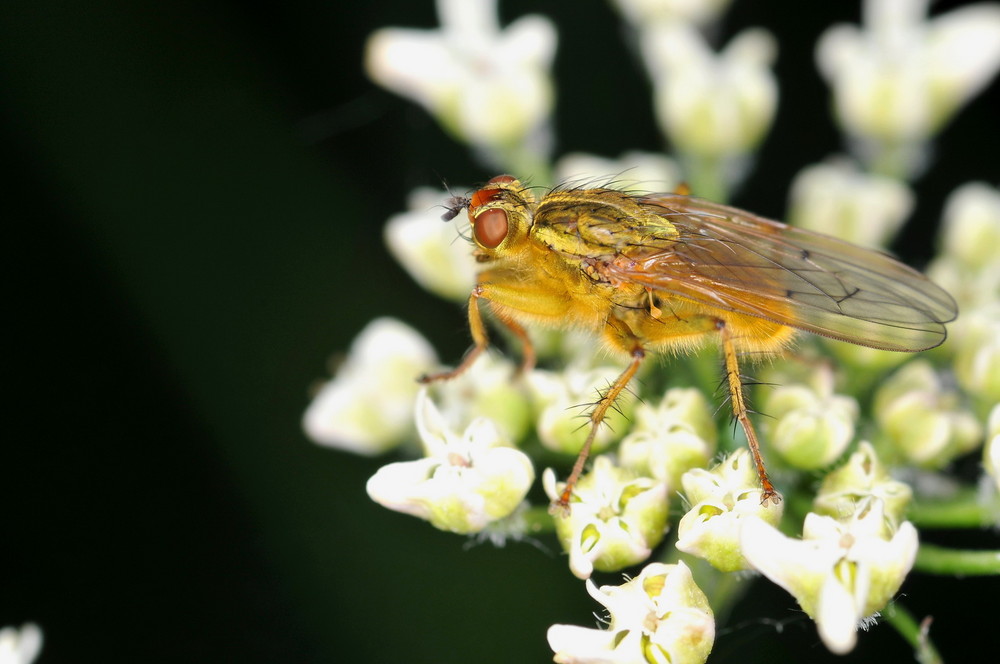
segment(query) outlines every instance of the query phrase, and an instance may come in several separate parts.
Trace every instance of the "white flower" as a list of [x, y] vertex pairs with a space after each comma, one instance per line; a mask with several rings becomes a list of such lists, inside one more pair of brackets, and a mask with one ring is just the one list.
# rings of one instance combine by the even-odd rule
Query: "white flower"
[[554, 27], [548, 19], [534, 15], [522, 17], [501, 30], [498, 24], [495, 0], [438, 0], [437, 5], [442, 27], [438, 30], [384, 28], [374, 33], [368, 41], [365, 60], [368, 73], [378, 83], [421, 104], [458, 138], [476, 146], [501, 146], [519, 142], [545, 122], [551, 111], [553, 94], [549, 71], [557, 41]]
[[554, 625], [549, 628], [547, 636], [550, 647], [555, 652], [554, 661], [564, 664], [663, 664], [704, 664], [712, 648], [715, 634], [714, 616], [705, 595], [696, 585], [688, 568], [682, 561], [673, 566], [655, 562], [646, 566], [637, 577], [620, 586], [603, 586], [599, 589], [588, 579], [587, 592], [609, 611], [608, 629], [591, 629], [569, 625]]
[[682, 180], [677, 164], [671, 159], [660, 154], [635, 151], [623, 153], [618, 159], [608, 159], [584, 153], [571, 153], [560, 158], [555, 167], [556, 181], [567, 183], [571, 186], [609, 186], [624, 190], [640, 190], [650, 192], [672, 192]]
[[704, 559], [720, 570], [728, 572], [745, 569], [749, 566], [740, 549], [740, 531], [745, 520], [753, 515], [776, 527], [781, 520], [783, 503], [763, 505], [761, 501], [763, 494], [754, 465], [747, 450], [741, 448], [710, 470], [696, 468], [685, 473], [682, 479], [685, 497], [692, 505], [678, 525], [677, 549]]
[[667, 391], [659, 404], [638, 403], [633, 414], [635, 426], [622, 440], [618, 450], [618, 456], [622, 465], [666, 483], [670, 487], [677, 487], [682, 475], [690, 469], [707, 465], [716, 452], [718, 431], [712, 417], [712, 409], [704, 395], [695, 388], [674, 388]]
[[825, 162], [805, 167], [796, 177], [791, 188], [788, 223], [811, 230], [829, 234], [865, 247], [884, 247], [889, 243], [911, 212], [914, 204], [914, 195], [904, 182], [892, 178], [862, 172], [847, 159], [830, 159]]
[[523, 499], [534, 479], [533, 465], [527, 455], [507, 445], [489, 420], [482, 418], [472, 421], [462, 434], [453, 433], [425, 390], [421, 390], [417, 405], [417, 426], [427, 457], [415, 461], [392, 463], [378, 470], [367, 484], [368, 495], [376, 502], [388, 508], [425, 519], [438, 529], [464, 534], [479, 532], [490, 524], [513, 513]]
[[659, 21], [675, 21], [689, 23], [700, 26], [705, 25], [717, 19], [727, 8], [731, 0], [614, 0], [613, 3], [624, 16], [633, 24], [640, 27]]
[[760, 29], [744, 30], [718, 56], [712, 52], [700, 34], [689, 24], [667, 23], [654, 25], [641, 33], [643, 54], [653, 79], [657, 120], [673, 145], [682, 153], [712, 158], [749, 153], [761, 141], [770, 126], [777, 104], [777, 83], [770, 66], [775, 56], [776, 44], [770, 33]]
[[889, 540], [883, 537], [885, 520], [881, 500], [873, 499], [861, 506], [853, 516], [844, 521], [811, 513], [806, 516], [802, 539], [789, 538], [772, 526], [758, 519], [750, 518], [744, 524], [741, 538], [743, 554], [753, 567], [794, 596], [804, 611], [814, 619], [823, 642], [833, 653], [844, 654], [853, 649], [857, 638], [856, 631], [859, 623], [884, 607], [897, 591], [911, 568], [918, 548], [917, 530], [910, 522], [903, 522]]
[[[861, 146], [867, 159], [884, 146], [912, 146], [917, 149], [990, 81], [1000, 64], [1000, 5], [983, 3], [963, 7], [930, 19], [926, 18], [927, 0], [867, 0], [864, 4], [864, 29], [844, 24], [833, 26], [821, 36], [817, 50], [818, 67], [832, 86], [838, 119], [850, 135], [866, 144]], [[917, 154], [907, 158], [909, 172], [917, 171], [924, 156]]]
[[[646, 477], [638, 477], [631, 471], [615, 467], [607, 456], [600, 456], [595, 459], [591, 472], [583, 476], [574, 488], [569, 513], [554, 515], [557, 536], [569, 556], [569, 565], [573, 574], [582, 579], [588, 579], [594, 571], [615, 571], [645, 560], [664, 535], [667, 525], [668, 502], [666, 484]], [[553, 470], [548, 468], [543, 474], [543, 487], [551, 500], [556, 501], [562, 493], [562, 484], [557, 484]]]
[[[568, 367], [560, 372], [533, 370], [525, 377], [535, 405], [537, 433], [542, 444], [551, 450], [575, 455], [581, 448], [590, 431], [590, 423], [586, 416], [588, 411], [580, 405], [594, 402], [598, 397], [598, 393], [614, 382], [620, 373], [620, 368], [605, 366], [592, 368]], [[606, 448], [619, 437], [628, 424], [628, 417], [635, 399], [633, 394], [625, 391], [608, 411], [595, 437], [593, 450], [597, 452]]]
[[436, 367], [437, 361], [433, 348], [416, 331], [395, 319], [380, 318], [371, 322], [353, 342], [349, 354], [338, 370], [334, 379], [326, 383], [318, 392], [304, 414], [303, 426], [308, 437], [317, 443], [367, 455], [379, 454], [399, 444], [413, 433], [413, 401], [419, 388], [416, 378]]
[[384, 239], [392, 255], [422, 287], [439, 296], [456, 301], [466, 301], [475, 283], [477, 269], [470, 244], [462, 235], [467, 232], [468, 221], [464, 215], [457, 217], [460, 228], [456, 228], [456, 222], [443, 223], [441, 219], [449, 195], [436, 190], [421, 188], [412, 192], [408, 202], [409, 211], [395, 215], [388, 221], [384, 231]]
[[0, 664], [30, 664], [34, 661], [41, 649], [43, 639], [41, 630], [34, 623], [23, 624], [20, 629], [13, 627], [5, 627], [0, 630]]

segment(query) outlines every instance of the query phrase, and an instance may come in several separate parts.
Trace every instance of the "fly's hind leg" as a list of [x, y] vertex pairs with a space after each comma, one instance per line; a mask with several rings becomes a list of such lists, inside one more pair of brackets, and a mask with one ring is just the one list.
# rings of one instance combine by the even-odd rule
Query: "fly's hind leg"
[[725, 363], [726, 381], [729, 390], [732, 409], [735, 417], [742, 427], [746, 435], [751, 454], [761, 485], [763, 492], [761, 504], [766, 506], [769, 501], [777, 504], [781, 502], [781, 497], [769, 479], [760, 449], [759, 441], [749, 416], [749, 411], [744, 394], [742, 378], [740, 373], [736, 348], [733, 340], [732, 333], [724, 321], [719, 320], [716, 325], [720, 335], [723, 354]]
[[625, 323], [611, 316], [605, 324], [605, 337], [617, 347], [628, 352], [632, 358], [629, 365], [606, 391], [601, 394], [599, 399], [589, 414], [590, 430], [574, 464], [573, 468], [558, 499], [551, 504], [550, 512], [554, 514], [566, 514], [569, 510], [569, 503], [574, 487], [582, 474], [597, 432], [607, 413], [637, 372], [646, 354], [639, 340]]

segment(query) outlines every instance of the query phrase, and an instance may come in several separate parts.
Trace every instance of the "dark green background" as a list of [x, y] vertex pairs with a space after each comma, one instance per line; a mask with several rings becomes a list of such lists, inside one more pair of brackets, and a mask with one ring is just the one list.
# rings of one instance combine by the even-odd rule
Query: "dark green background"
[[[363, 38], [380, 25], [434, 26], [431, 0], [358, 3], [110, 0], [32, 2], [7, 0], [0, 9], [0, 108], [5, 170], [2, 191], [6, 277], [5, 409], [0, 530], [0, 625], [37, 621], [46, 633], [41, 663], [96, 661], [391, 662], [549, 662], [544, 629], [554, 621], [593, 626], [594, 604], [547, 539], [547, 553], [525, 544], [467, 547], [465, 541], [374, 505], [364, 494], [364, 481], [382, 463], [315, 447], [299, 431], [311, 384], [324, 375], [326, 361], [376, 315], [394, 315], [426, 332], [446, 359], [456, 359], [468, 343], [461, 310], [422, 293], [385, 254], [380, 228], [415, 185], [471, 184], [489, 177], [420, 110], [368, 83], [359, 68]], [[616, 155], [625, 149], [659, 149], [644, 76], [625, 44], [619, 21], [604, 2], [507, 2], [502, 5], [505, 20], [535, 9], [558, 21], [558, 148]], [[726, 38], [745, 25], [767, 25], [780, 40], [781, 110], [756, 172], [736, 203], [780, 217], [791, 176], [839, 147], [812, 52], [816, 37], [831, 20], [857, 20], [855, 3], [744, 2], [738, 1], [721, 32]], [[998, 95], [996, 84], [945, 132], [935, 167], [917, 184], [921, 209], [899, 249], [918, 264], [931, 253], [933, 228], [946, 193], [969, 179], [995, 178]], [[718, 639], [713, 661], [833, 661], [786, 594], [762, 582]], [[934, 632], [945, 652], [959, 653], [996, 620], [979, 612], [974, 598], [998, 586], [915, 577], [903, 589], [917, 615], [936, 614]], [[852, 661], [910, 655], [890, 628], [864, 635]], [[771, 621], [787, 623], [779, 637]]]

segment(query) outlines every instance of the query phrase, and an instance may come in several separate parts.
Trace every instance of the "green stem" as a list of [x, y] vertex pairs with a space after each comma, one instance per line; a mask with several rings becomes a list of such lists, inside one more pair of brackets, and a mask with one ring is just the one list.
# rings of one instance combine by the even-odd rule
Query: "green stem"
[[531, 507], [518, 516], [522, 519], [525, 527], [524, 532], [533, 535], [555, 531], [555, 523], [553, 518], [549, 513], [547, 507]]
[[976, 528], [996, 525], [1000, 514], [1000, 497], [995, 496], [988, 502], [981, 501], [975, 489], [967, 489], [946, 500], [936, 501], [917, 500], [912, 503], [907, 512], [907, 518], [920, 528]]
[[914, 649], [915, 657], [920, 664], [943, 664], [943, 659], [929, 638], [930, 619], [928, 618], [918, 624], [913, 616], [901, 605], [897, 603], [889, 607], [883, 616], [886, 621], [894, 627], [897, 631]]
[[921, 572], [946, 575], [963, 576], [979, 576], [1000, 575], [1000, 550], [960, 550], [947, 548], [929, 544], [921, 544], [917, 554], [914, 569]]
[[721, 158], [711, 158], [689, 154], [681, 156], [684, 170], [684, 174], [687, 179], [693, 194], [699, 197], [725, 204], [728, 198], [729, 191], [724, 175], [724, 167]]

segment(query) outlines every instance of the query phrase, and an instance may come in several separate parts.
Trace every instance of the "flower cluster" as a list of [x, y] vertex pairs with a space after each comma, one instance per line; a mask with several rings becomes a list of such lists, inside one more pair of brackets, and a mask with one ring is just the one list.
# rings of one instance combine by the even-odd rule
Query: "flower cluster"
[[[421, 388], [413, 378], [439, 369], [438, 358], [418, 332], [393, 319], [379, 319], [367, 327], [305, 413], [304, 430], [318, 443], [368, 455], [421, 447], [420, 458], [387, 464], [370, 479], [367, 492], [376, 502], [450, 532], [515, 538], [548, 527], [566, 551], [570, 570], [610, 613], [605, 630], [554, 624], [547, 637], [558, 662], [705, 662], [715, 639], [713, 608], [724, 614], [739, 595], [712, 592], [722, 575], [757, 572], [789, 592], [815, 622], [823, 643], [835, 654], [852, 650], [858, 634], [895, 596], [918, 559], [918, 521], [906, 517], [910, 501], [956, 500], [965, 493], [950, 479], [946, 489], [922, 495], [920, 478], [970, 454], [981, 454], [985, 490], [970, 494], [995, 503], [1000, 489], [1000, 199], [996, 186], [971, 182], [953, 193], [944, 215], [941, 250], [929, 273], [957, 299], [963, 314], [946, 345], [920, 358], [843, 344], [802, 342], [797, 353], [772, 361], [757, 399], [770, 418], [762, 429], [787, 501], [764, 506], [754, 458], [741, 448], [707, 397], [718, 381], [715, 359], [707, 353], [686, 360], [684, 372], [665, 372], [647, 362], [634, 393], [624, 393], [593, 441], [594, 460], [573, 491], [569, 509], [551, 514], [529, 497], [536, 474], [552, 501], [562, 496], [561, 470], [536, 471], [536, 463], [571, 459], [588, 435], [586, 408], [623, 370], [584, 331], [530, 330], [540, 363], [525, 370], [500, 356], [482, 356], [459, 377]], [[716, 53], [707, 36], [728, 3], [681, 0], [616, 0], [651, 80], [655, 113], [674, 156], [626, 151], [617, 161], [575, 152], [551, 164], [549, 134], [555, 87], [550, 72], [556, 41], [555, 24], [539, 16], [522, 17], [501, 29], [493, 0], [438, 0], [441, 30], [386, 28], [371, 36], [365, 62], [374, 81], [417, 102], [493, 168], [532, 175], [534, 184], [602, 182], [625, 188], [672, 189], [684, 180], [701, 196], [724, 199], [747, 173], [779, 105], [775, 37], [760, 29], [746, 30]], [[863, 26], [833, 26], [818, 41], [817, 67], [832, 89], [835, 116], [851, 151], [802, 168], [789, 190], [789, 221], [870, 247], [885, 247], [917, 204], [909, 181], [926, 166], [934, 136], [990, 80], [1000, 64], [1000, 5], [983, 3], [928, 19], [923, 1], [865, 0]], [[420, 285], [455, 302], [469, 298], [477, 265], [455, 226], [436, 220], [449, 195], [420, 189], [385, 229], [388, 248]], [[621, 586], [596, 586], [591, 576], [646, 564]]]

